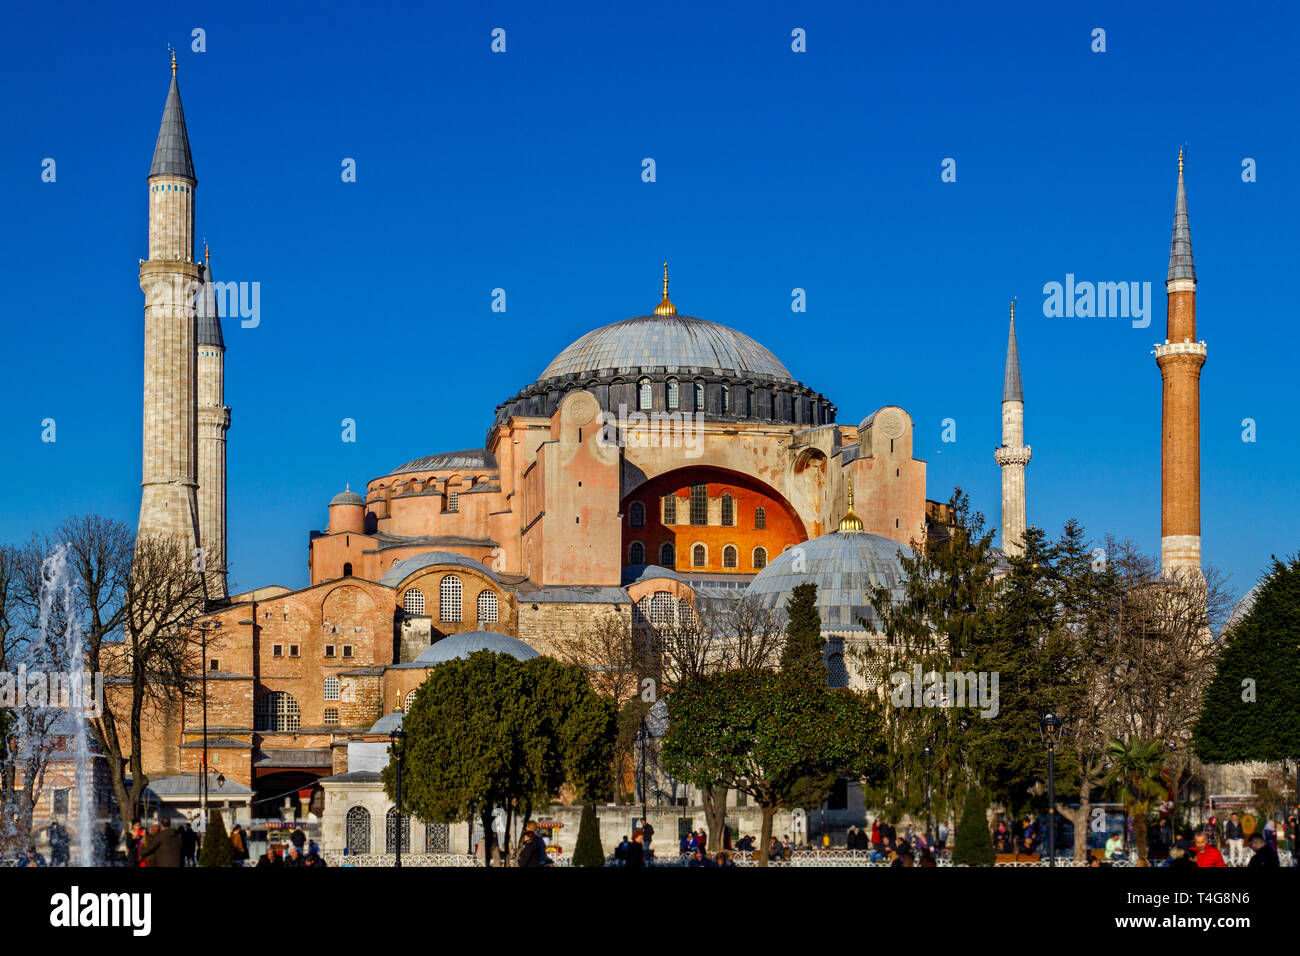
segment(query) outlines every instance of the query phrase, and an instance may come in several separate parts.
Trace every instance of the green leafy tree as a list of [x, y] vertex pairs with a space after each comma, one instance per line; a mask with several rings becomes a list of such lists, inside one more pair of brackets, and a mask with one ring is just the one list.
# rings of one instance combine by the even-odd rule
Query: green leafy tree
[[1110, 768], [1105, 782], [1111, 791], [1119, 796], [1134, 822], [1134, 839], [1137, 845], [1139, 859], [1143, 865], [1147, 858], [1147, 843], [1148, 815], [1153, 805], [1165, 797], [1168, 791], [1168, 784], [1164, 776], [1167, 751], [1164, 742], [1158, 739], [1149, 740], [1131, 739], [1127, 741], [1111, 738], [1107, 751]]
[[[516, 814], [527, 820], [535, 807], [549, 805], [566, 783], [589, 800], [605, 797], [610, 788], [615, 722], [614, 702], [595, 693], [581, 667], [542, 657], [521, 662], [508, 655], [481, 651], [464, 658], [445, 662], [432, 669], [402, 723], [406, 734], [403, 770], [403, 806], [422, 820], [447, 823], [481, 818], [485, 833], [491, 833], [491, 814], [497, 806], [507, 811], [507, 833]], [[395, 794], [395, 768], [391, 762], [382, 775], [390, 797]]]
[[879, 715], [858, 695], [846, 689], [831, 690], [806, 672], [782, 673], [764, 669], [741, 669], [691, 678], [675, 689], [667, 700], [669, 725], [663, 748], [664, 767], [671, 773], [698, 786], [720, 786], [738, 790], [752, 797], [761, 810], [760, 865], [765, 865], [774, 815], [779, 807], [793, 807], [806, 792], [808, 780], [831, 772], [872, 777], [884, 772], [883, 749]]
[[573, 865], [577, 867], [600, 867], [605, 865], [605, 854], [603, 850], [600, 835], [598, 818], [594, 804], [586, 803], [583, 808], [573, 858]]
[[1294, 556], [1284, 562], [1274, 558], [1270, 572], [1261, 583], [1249, 611], [1224, 632], [1216, 673], [1206, 693], [1194, 731], [1193, 744], [1200, 759], [1214, 763], [1249, 761], [1280, 762], [1300, 756], [1300, 707], [1295, 706], [1300, 682], [1300, 557]]
[[825, 682], [829, 679], [824, 657], [825, 641], [821, 632], [822, 624], [817, 606], [817, 585], [813, 583], [795, 585], [787, 601], [786, 639], [780, 661], [782, 671], [801, 669]]
[[234, 851], [220, 812], [211, 809], [206, 830], [199, 854], [199, 865], [203, 867], [229, 867], [234, 865]]
[[953, 863], [957, 865], [974, 866], [990, 866], [996, 862], [996, 855], [987, 821], [987, 803], [983, 795], [972, 786], [968, 791], [962, 816], [954, 838]]

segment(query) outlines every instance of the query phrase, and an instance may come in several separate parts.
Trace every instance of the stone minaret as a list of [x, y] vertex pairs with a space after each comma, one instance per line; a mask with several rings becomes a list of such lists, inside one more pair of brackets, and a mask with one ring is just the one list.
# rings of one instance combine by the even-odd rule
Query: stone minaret
[[145, 299], [142, 499], [138, 535], [176, 535], [191, 549], [197, 543], [196, 341], [195, 302], [201, 283], [200, 266], [193, 261], [196, 182], [172, 55], [172, 78], [148, 180], [149, 198], [148, 259], [140, 262], [139, 279]]
[[1002, 408], [1002, 445], [995, 450], [995, 460], [1002, 472], [1002, 508], [1001, 545], [1004, 552], [1009, 555], [1021, 554], [1023, 548], [1022, 537], [1027, 526], [1025, 482], [1025, 469], [1031, 458], [1031, 448], [1023, 444], [1024, 434], [1024, 402], [1014, 322], [1014, 300], [1011, 305]]
[[226, 433], [230, 425], [230, 409], [224, 405], [224, 342], [207, 248], [205, 244], [202, 272], [202, 288], [197, 309], [197, 383], [198, 491], [197, 495], [199, 536], [209, 573], [208, 596], [211, 601], [226, 598]]
[[1183, 174], [1184, 155], [1180, 149], [1176, 205], [1167, 278], [1167, 338], [1154, 348], [1163, 383], [1162, 426], [1162, 569], [1167, 576], [1185, 568], [1201, 574], [1199, 418], [1199, 380], [1207, 353], [1206, 342], [1196, 340], [1195, 294], [1196, 283]]

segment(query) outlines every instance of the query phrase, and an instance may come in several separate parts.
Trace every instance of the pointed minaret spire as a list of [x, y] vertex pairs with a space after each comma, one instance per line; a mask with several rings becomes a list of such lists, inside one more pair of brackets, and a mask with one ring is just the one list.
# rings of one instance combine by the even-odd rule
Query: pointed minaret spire
[[192, 181], [196, 181], [176, 74], [175, 55], [172, 51], [172, 78], [166, 102], [149, 176], [153, 177], [166, 175], [182, 177]]
[[1015, 328], [1015, 300], [1013, 299], [1010, 306], [1010, 321], [1005, 370], [1003, 402], [1014, 401], [1023, 402], [1023, 393]]
[[1179, 172], [1177, 186], [1175, 215], [1171, 243], [1167, 280], [1184, 279], [1196, 280], [1183, 173], [1184, 153], [1180, 147], [1179, 158]]
[[1002, 404], [1002, 445], [995, 449], [995, 460], [1002, 472], [1002, 523], [1000, 533], [1002, 550], [1008, 554], [1020, 554], [1023, 548], [1023, 536], [1027, 526], [1025, 483], [1025, 469], [1032, 456], [1031, 448], [1023, 443], [1024, 433], [1024, 399], [1014, 321], [1014, 298], [1010, 307], [1010, 319]]

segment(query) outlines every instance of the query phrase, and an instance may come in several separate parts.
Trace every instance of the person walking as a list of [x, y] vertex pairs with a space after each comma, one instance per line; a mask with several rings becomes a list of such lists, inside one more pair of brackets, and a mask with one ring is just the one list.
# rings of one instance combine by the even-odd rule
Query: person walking
[[180, 832], [184, 865], [192, 868], [197, 865], [196, 855], [198, 844], [197, 834], [193, 830], [188, 821]]
[[1245, 861], [1245, 835], [1238, 814], [1233, 811], [1224, 826], [1224, 839], [1228, 848], [1228, 865], [1237, 866], [1243, 865]]
[[539, 868], [543, 866], [542, 855], [545, 851], [541, 847], [541, 843], [535, 830], [525, 830], [517, 855], [517, 865], [522, 868]]
[[161, 827], [156, 825], [152, 830], [143, 855], [147, 868], [178, 868], [182, 866], [182, 849], [180, 836], [170, 825], [170, 820], [163, 819]]
[[[249, 858], [249, 852], [245, 835], [241, 825], [236, 824], [231, 831], [230, 838], [233, 853], [236, 866], [243, 867]], [[296, 844], [301, 852], [301, 844]]]
[[643, 834], [640, 829], [633, 832], [633, 838], [625, 850], [624, 866], [630, 868], [634, 867], [641, 868], [645, 866], [645, 853], [643, 841]]

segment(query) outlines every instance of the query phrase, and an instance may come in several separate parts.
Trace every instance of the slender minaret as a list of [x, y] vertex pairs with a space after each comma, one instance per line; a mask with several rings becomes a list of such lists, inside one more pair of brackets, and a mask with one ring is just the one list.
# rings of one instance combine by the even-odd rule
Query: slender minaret
[[1002, 472], [1002, 506], [1001, 547], [1007, 555], [1019, 555], [1023, 549], [1023, 535], [1027, 525], [1026, 511], [1025, 470], [1031, 458], [1031, 448], [1024, 444], [1024, 402], [1014, 321], [1014, 299], [1010, 308], [1010, 321], [1002, 403], [1002, 445], [995, 450], [995, 460]]
[[140, 261], [139, 280], [145, 298], [142, 498], [138, 534], [178, 536], [191, 550], [197, 544], [197, 458], [195, 392], [196, 353], [195, 300], [200, 289], [201, 267], [193, 261], [195, 178], [172, 53], [172, 77], [148, 180], [149, 198], [148, 259]]
[[1199, 418], [1199, 380], [1207, 353], [1206, 342], [1196, 340], [1196, 280], [1183, 175], [1184, 155], [1180, 149], [1175, 213], [1167, 278], [1167, 330], [1165, 342], [1156, 346], [1155, 353], [1163, 384], [1162, 423], [1162, 568], [1166, 576], [1187, 568], [1201, 574]]
[[224, 344], [215, 288], [210, 267], [209, 251], [205, 242], [202, 285], [197, 314], [197, 400], [199, 540], [203, 549], [208, 576], [208, 599], [219, 600], [226, 597], [226, 433], [230, 425], [230, 409], [224, 405]]

